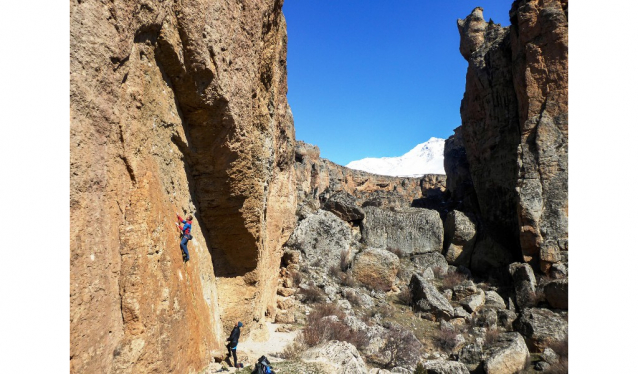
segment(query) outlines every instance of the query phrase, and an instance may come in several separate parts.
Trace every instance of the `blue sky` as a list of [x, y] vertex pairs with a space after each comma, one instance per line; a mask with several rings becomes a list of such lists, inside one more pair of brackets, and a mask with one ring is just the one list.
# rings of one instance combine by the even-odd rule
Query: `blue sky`
[[448, 138], [460, 123], [459, 109], [464, 90], [467, 63], [459, 53], [459, 36], [455, 20], [466, 17], [476, 5], [483, 7], [486, 20], [490, 18], [504, 26], [509, 25], [509, 12], [512, 0], [431, 0], [411, 1], [349, 0], [345, 1], [323, 0], [285, 0], [283, 9], [288, 28], [288, 99], [295, 119], [296, 138], [320, 146], [322, 156], [340, 164], [367, 157], [400, 156], [431, 137]]

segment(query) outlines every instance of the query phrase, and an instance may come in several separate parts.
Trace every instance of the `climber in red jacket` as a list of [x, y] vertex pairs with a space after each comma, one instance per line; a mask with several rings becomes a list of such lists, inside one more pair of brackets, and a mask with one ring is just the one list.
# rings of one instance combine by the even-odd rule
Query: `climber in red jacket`
[[189, 214], [185, 220], [180, 217], [179, 213], [176, 213], [178, 221], [184, 225], [181, 227], [177, 224], [180, 229], [182, 239], [180, 244], [181, 250], [182, 248], [183, 254], [184, 262], [189, 262], [189, 253], [187, 247], [188, 241], [192, 239], [191, 230], [192, 226], [192, 222], [193, 216]]

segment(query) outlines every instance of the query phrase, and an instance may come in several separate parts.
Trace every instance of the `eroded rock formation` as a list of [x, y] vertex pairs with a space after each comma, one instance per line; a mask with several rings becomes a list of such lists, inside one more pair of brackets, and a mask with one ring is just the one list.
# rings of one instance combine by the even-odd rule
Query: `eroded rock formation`
[[[459, 200], [472, 196], [471, 187], [475, 190], [481, 219], [488, 234], [499, 244], [523, 260], [547, 272], [552, 264], [560, 261], [560, 252], [568, 249], [567, 208], [567, 147], [568, 143], [567, 100], [567, 1], [516, 0], [510, 11], [512, 26], [508, 28], [483, 20], [482, 8], [476, 8], [466, 19], [457, 21], [461, 37], [460, 52], [469, 63], [466, 80], [466, 90], [461, 106], [462, 126], [455, 136], [446, 143], [446, 170], [451, 195]], [[471, 175], [471, 183], [467, 177], [468, 167]], [[447, 160], [448, 154], [455, 158]]]
[[431, 174], [425, 175], [421, 178], [408, 178], [377, 175], [347, 168], [320, 157], [320, 151], [318, 147], [298, 140], [295, 151], [295, 168], [297, 180], [297, 201], [299, 207], [309, 207], [316, 210], [320, 208], [333, 194], [342, 191], [354, 196], [360, 206], [395, 207], [401, 207], [422, 206], [423, 200], [433, 196], [436, 202], [445, 190], [445, 175]]
[[[184, 2], [113, 1], [71, 3], [71, 228], [71, 372], [191, 372], [200, 370], [220, 346], [229, 327], [239, 318], [253, 330], [274, 307], [282, 244], [293, 229], [296, 200], [294, 177], [294, 128], [286, 97], [286, 29], [281, 0], [266, 0], [253, 2], [204, 0]], [[195, 213], [193, 240], [189, 243], [191, 262], [182, 264], [174, 211]]]

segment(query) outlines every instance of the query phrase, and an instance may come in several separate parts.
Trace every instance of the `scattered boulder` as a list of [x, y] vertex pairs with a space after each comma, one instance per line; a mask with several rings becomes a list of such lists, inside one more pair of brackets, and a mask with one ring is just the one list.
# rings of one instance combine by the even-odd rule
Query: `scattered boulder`
[[546, 371], [550, 369], [551, 365], [548, 363], [544, 361], [539, 361], [535, 363], [534, 368], [535, 370], [540, 371]]
[[453, 287], [454, 297], [457, 301], [465, 298], [478, 292], [478, 289], [472, 280], [466, 280], [461, 283]]
[[493, 291], [485, 291], [485, 305], [494, 307], [498, 309], [506, 309], [506, 305], [504, 300], [503, 299], [497, 292]]
[[560, 359], [559, 355], [552, 349], [548, 347], [544, 349], [542, 354], [541, 355], [541, 359], [551, 365], [558, 363]]
[[339, 265], [340, 261], [341, 251], [349, 249], [352, 238], [351, 230], [348, 224], [333, 214], [324, 210], [320, 210], [315, 214], [311, 215], [300, 222], [285, 245], [285, 250], [300, 250], [305, 256], [308, 264], [318, 263], [327, 268], [333, 265]]
[[467, 368], [463, 363], [455, 361], [434, 360], [424, 362], [423, 365], [426, 370], [428, 374], [471, 374]]
[[301, 360], [308, 362], [318, 362], [331, 368], [331, 373], [344, 374], [367, 374], [368, 371], [364, 362], [354, 345], [347, 342], [333, 340], [311, 348], [302, 353]]
[[459, 361], [467, 365], [478, 365], [484, 360], [485, 356], [482, 345], [475, 343], [471, 343], [466, 345], [460, 350], [458, 355]]
[[470, 314], [462, 307], [457, 307], [455, 308], [454, 309], [454, 317], [465, 318], [469, 318]]
[[476, 237], [476, 227], [473, 218], [458, 210], [454, 210], [447, 214], [446, 220], [444, 226], [444, 239], [446, 247], [444, 250], [446, 260], [451, 264], [470, 266], [470, 259]]
[[568, 325], [566, 321], [562, 319], [560, 315], [544, 308], [526, 308], [521, 313], [518, 318], [514, 321], [513, 326], [515, 330], [521, 333], [526, 339], [527, 344], [532, 351], [536, 352], [540, 352], [554, 342], [562, 341], [566, 338], [568, 331]]
[[549, 273], [550, 277], [555, 279], [559, 279], [566, 278], [568, 275], [568, 270], [566, 265], [562, 263], [555, 263], [551, 265]]
[[435, 252], [420, 254], [411, 256], [411, 260], [414, 265], [419, 269], [427, 269], [429, 268], [433, 270], [436, 268], [440, 268], [443, 273], [447, 273], [449, 270], [449, 266], [445, 258], [441, 253]]
[[391, 210], [386, 210], [371, 206], [363, 207], [365, 218], [362, 222], [362, 235], [363, 241], [372, 247], [383, 248], [391, 247], [400, 249], [409, 254], [415, 254], [433, 252], [441, 252], [443, 244], [443, 225], [439, 213], [434, 210], [415, 208], [407, 208]]
[[480, 327], [487, 328], [495, 328], [498, 324], [498, 315], [497, 311], [493, 308], [489, 307], [483, 307], [474, 314], [473, 320], [473, 324]]
[[393, 253], [384, 249], [380, 249], [368, 248], [356, 255], [354, 261], [352, 269], [352, 275], [361, 283], [375, 290], [389, 291], [392, 287], [399, 268], [399, 258]]
[[449, 319], [454, 316], [454, 310], [453, 308], [445, 296], [441, 295], [435, 287], [422, 277], [416, 274], [411, 277], [410, 286], [412, 293], [413, 302], [419, 310], [435, 314], [439, 318]]
[[517, 306], [521, 309], [534, 306], [536, 303], [536, 279], [533, 271], [530, 265], [526, 263], [512, 263], [509, 267], [509, 271], [514, 283], [516, 302]]
[[344, 191], [338, 191], [329, 198], [321, 209], [331, 212], [341, 219], [347, 222], [360, 221], [364, 219], [366, 213], [357, 204], [356, 198]]
[[496, 342], [492, 344], [486, 352], [484, 366], [485, 374], [512, 374], [521, 372], [525, 367], [530, 354], [528, 349], [522, 336], [516, 332], [504, 333], [499, 335]]
[[513, 329], [512, 323], [516, 320], [517, 316], [517, 315], [514, 311], [506, 309], [499, 309], [498, 308], [497, 313], [498, 324], [508, 331], [512, 331]]
[[465, 308], [468, 313], [473, 313], [481, 306], [485, 303], [485, 294], [483, 290], [479, 289], [477, 293], [468, 296], [461, 300], [460, 300], [459, 304]]
[[276, 315], [275, 318], [275, 323], [280, 324], [290, 324], [295, 323], [295, 317], [293, 312], [288, 310], [279, 310]]
[[552, 308], [568, 310], [568, 279], [559, 279], [548, 282], [543, 288], [544, 294], [546, 300]]

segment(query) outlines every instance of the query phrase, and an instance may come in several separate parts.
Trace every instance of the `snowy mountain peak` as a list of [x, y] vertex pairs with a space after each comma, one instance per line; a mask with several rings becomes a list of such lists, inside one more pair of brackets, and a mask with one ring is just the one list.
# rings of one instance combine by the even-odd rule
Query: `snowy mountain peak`
[[427, 141], [418, 145], [404, 155], [397, 157], [366, 158], [348, 163], [346, 167], [357, 170], [364, 171], [380, 175], [411, 177], [417, 177], [426, 174], [445, 174], [443, 163], [443, 155], [445, 140], [432, 137]]

